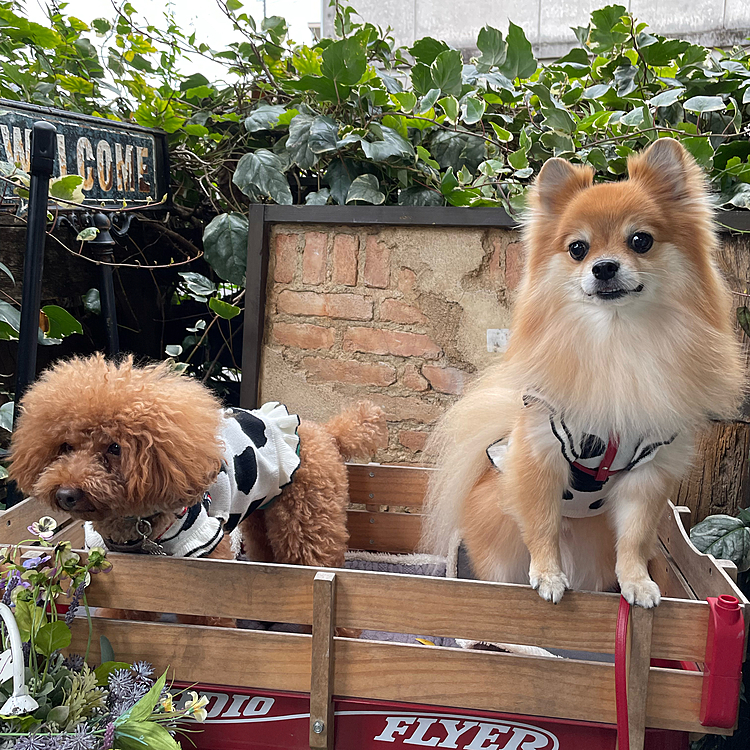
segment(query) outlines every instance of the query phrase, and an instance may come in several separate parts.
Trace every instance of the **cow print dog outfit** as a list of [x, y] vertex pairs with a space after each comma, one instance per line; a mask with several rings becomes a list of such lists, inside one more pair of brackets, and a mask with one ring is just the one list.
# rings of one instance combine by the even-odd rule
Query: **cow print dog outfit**
[[[164, 555], [179, 557], [199, 557], [207, 555], [217, 547], [225, 534], [233, 531], [243, 519], [256, 510], [269, 507], [285, 486], [290, 483], [299, 464], [299, 437], [296, 432], [300, 422], [298, 415], [289, 414], [285, 406], [276, 402], [270, 402], [253, 411], [236, 408], [225, 409], [219, 436], [225, 448], [220, 471], [216, 480], [207, 490], [202, 501], [184, 510], [174, 523], [155, 540]], [[107, 546], [90, 522], [85, 522], [86, 547]]]
[[[552, 405], [536, 394], [528, 394], [523, 397], [524, 407], [539, 405], [549, 411], [549, 423], [551, 431], [560, 444], [562, 453], [570, 467], [569, 484], [563, 491], [562, 516], [573, 518], [594, 516], [604, 512], [607, 498], [613, 487], [626, 471], [630, 471], [654, 458], [659, 448], [672, 442], [677, 435], [663, 439], [653, 436], [645, 436], [626, 444], [621, 444], [617, 435], [604, 436], [573, 430], [565, 420], [564, 411], [556, 409]], [[487, 449], [488, 457], [497, 470], [502, 471], [511, 438], [504, 438], [491, 444]]]

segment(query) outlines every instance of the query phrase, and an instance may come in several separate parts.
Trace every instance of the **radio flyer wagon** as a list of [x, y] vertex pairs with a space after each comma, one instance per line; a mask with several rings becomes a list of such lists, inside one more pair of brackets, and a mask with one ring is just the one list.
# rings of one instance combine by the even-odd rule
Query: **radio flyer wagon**
[[[94, 577], [88, 592], [89, 606], [306, 625], [306, 634], [94, 618], [91, 662], [98, 663], [99, 635], [107, 636], [118, 660], [146, 660], [209, 697], [208, 718], [189, 739], [200, 750], [408, 750], [417, 746], [479, 750], [612, 750], [616, 747], [615, 634], [620, 599], [616, 594], [570, 592], [554, 607], [527, 586], [422, 576], [243, 562], [111, 554], [112, 573]], [[632, 609], [628, 641], [627, 690], [631, 749], [686, 750], [692, 733], [731, 734], [736, 722], [740, 670], [746, 644], [748, 603], [736, 585], [734, 565], [697, 552], [686, 533], [690, 511], [670, 505], [659, 528], [659, 551], [650, 569], [665, 598], [655, 610]], [[369, 464], [349, 466], [352, 502], [363, 508], [349, 510], [350, 548], [395, 553], [413, 553], [420, 537], [420, 509], [430, 469]], [[339, 637], [336, 629], [372, 630], [541, 647], [575, 654], [575, 658], [444, 647]], [[2, 514], [0, 543], [14, 543], [26, 537], [26, 526], [49, 511], [30, 498]], [[734, 652], [712, 647], [727, 631], [716, 617], [717, 605], [734, 611]], [[69, 539], [77, 549], [83, 546], [83, 527], [59, 512], [56, 540]], [[84, 653], [89, 633], [85, 619], [74, 625], [71, 651]]]

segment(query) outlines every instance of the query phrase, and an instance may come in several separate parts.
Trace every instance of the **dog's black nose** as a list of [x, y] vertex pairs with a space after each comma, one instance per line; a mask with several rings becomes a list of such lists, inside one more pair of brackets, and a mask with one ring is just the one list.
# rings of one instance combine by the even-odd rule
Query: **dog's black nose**
[[595, 263], [592, 268], [593, 275], [599, 280], [604, 281], [611, 280], [616, 274], [621, 264], [611, 260], [603, 260]]
[[64, 510], [69, 511], [73, 510], [77, 504], [83, 499], [84, 495], [83, 491], [77, 488], [65, 487], [60, 487], [56, 492], [56, 500], [59, 507]]

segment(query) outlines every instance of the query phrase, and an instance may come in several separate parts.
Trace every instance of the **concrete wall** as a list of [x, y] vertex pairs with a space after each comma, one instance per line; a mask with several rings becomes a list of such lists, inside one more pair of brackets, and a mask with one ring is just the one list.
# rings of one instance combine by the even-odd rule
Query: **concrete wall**
[[342, 405], [367, 397], [386, 408], [390, 432], [389, 448], [377, 457], [381, 461], [419, 463], [429, 428], [477, 371], [501, 355], [488, 352], [487, 330], [502, 331], [509, 326], [509, 304], [521, 272], [522, 249], [515, 231], [468, 228], [333, 227], [296, 224], [275, 226], [272, 235], [261, 401], [279, 400], [305, 417], [323, 420], [337, 412]]
[[[577, 43], [570, 27], [585, 25], [592, 11], [609, 4], [606, 0], [447, 0], [354, 0], [353, 5], [364, 19], [383, 27], [390, 25], [398, 42], [407, 45], [424, 36], [432, 36], [473, 55], [478, 32], [486, 23], [506, 32], [509, 19], [522, 27], [540, 59], [553, 59], [565, 53]], [[653, 31], [664, 35], [682, 38], [709, 46], [729, 46], [743, 41], [750, 33], [750, 1], [740, 0], [620, 0], [640, 20], [649, 23]], [[325, 37], [333, 35], [333, 9], [328, 7], [328, 0], [322, 0], [322, 32]]]

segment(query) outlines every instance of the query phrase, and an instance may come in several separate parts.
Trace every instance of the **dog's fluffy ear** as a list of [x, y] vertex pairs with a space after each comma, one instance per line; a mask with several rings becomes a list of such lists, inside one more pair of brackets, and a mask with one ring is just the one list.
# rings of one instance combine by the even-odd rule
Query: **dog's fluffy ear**
[[547, 214], [558, 214], [576, 193], [591, 186], [593, 182], [594, 170], [588, 166], [574, 165], [561, 158], [552, 158], [545, 162], [533, 186], [530, 199], [532, 207]]
[[705, 201], [706, 193], [703, 175], [695, 160], [677, 140], [670, 138], [660, 138], [647, 149], [641, 153], [630, 157], [628, 161], [629, 178], [642, 184], [650, 194], [661, 201], [678, 201], [698, 198]]
[[[159, 506], [172, 509], [182, 504], [189, 505], [196, 501], [216, 478], [221, 466], [222, 446], [218, 437], [221, 415], [220, 406], [210, 391], [189, 377], [170, 374], [161, 367], [155, 369], [155, 382], [145, 384], [144, 405], [144, 419], [138, 424], [131, 424], [125, 432], [119, 435], [121, 450], [121, 470], [133, 505]], [[147, 390], [152, 387], [158, 392], [151, 404]]]

